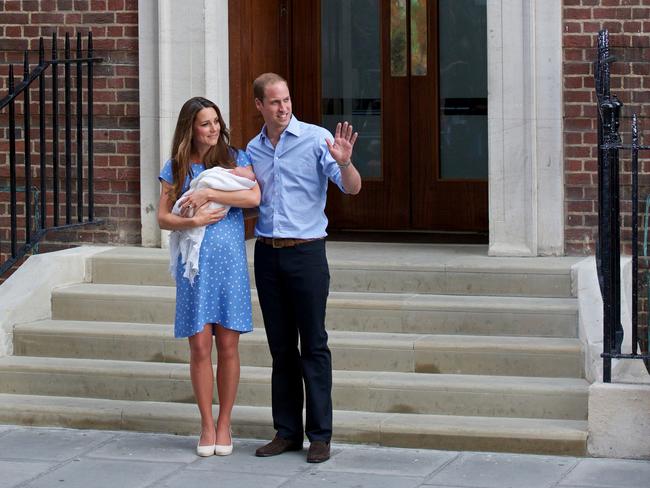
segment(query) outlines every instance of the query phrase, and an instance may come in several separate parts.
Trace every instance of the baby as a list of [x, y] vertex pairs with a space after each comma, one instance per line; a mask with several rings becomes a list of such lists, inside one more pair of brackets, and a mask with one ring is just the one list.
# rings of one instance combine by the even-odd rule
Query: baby
[[241, 167], [243, 166], [238, 166], [231, 170], [231, 173], [237, 176], [243, 177], [248, 179], [254, 181], [256, 180], [255, 175], [253, 171], [251, 166]]

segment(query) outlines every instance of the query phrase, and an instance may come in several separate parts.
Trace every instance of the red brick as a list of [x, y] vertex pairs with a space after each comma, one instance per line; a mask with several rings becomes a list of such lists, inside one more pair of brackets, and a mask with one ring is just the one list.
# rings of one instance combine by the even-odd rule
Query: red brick
[[583, 24], [579, 22], [565, 22], [564, 25], [564, 32], [567, 33], [582, 33], [583, 29]]
[[573, 47], [592, 47], [595, 43], [593, 36], [572, 34], [567, 34], [563, 36], [563, 45], [570, 48]]
[[592, 75], [592, 64], [587, 62], [564, 62], [564, 75], [568, 75], [587, 74]]
[[77, 11], [85, 11], [89, 10], [89, 0], [74, 0], [74, 10]]
[[632, 11], [632, 18], [635, 19], [647, 20], [650, 19], [650, 8], [645, 7], [641, 7], [639, 8], [633, 8]]
[[594, 203], [589, 201], [568, 201], [567, 204], [567, 211], [574, 213], [589, 213], [594, 211]]
[[4, 10], [9, 12], [14, 11], [20, 11], [22, 8], [21, 1], [19, 0], [4, 0]]
[[564, 18], [567, 19], [577, 20], [584, 19], [592, 19], [592, 9], [588, 8], [576, 8], [566, 7], [564, 10]]
[[0, 17], [5, 25], [12, 24], [24, 25], [29, 23], [29, 14], [25, 13], [12, 13], [8, 14], [4, 12]]
[[108, 9], [114, 11], [120, 11], [124, 10], [125, 6], [124, 4], [124, 0], [109, 0], [108, 3]]
[[114, 38], [122, 37], [123, 35], [124, 30], [123, 26], [119, 25], [111, 25], [106, 27], [106, 35], [110, 37], [116, 37]]
[[564, 81], [564, 88], [567, 89], [583, 88], [583, 82], [582, 77], [574, 76], [565, 76]]
[[138, 16], [137, 12], [128, 12], [124, 13], [118, 12], [116, 15], [116, 22], [122, 24], [131, 24], [138, 25]]
[[581, 131], [591, 129], [593, 129], [595, 125], [595, 121], [591, 119], [587, 118], [575, 118], [571, 119], [565, 119], [565, 130], [576, 130]]

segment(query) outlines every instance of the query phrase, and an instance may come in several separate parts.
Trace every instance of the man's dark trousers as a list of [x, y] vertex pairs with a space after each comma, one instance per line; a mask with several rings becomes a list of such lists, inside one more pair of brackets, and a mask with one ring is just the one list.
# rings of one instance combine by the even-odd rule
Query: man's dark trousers
[[[332, 380], [331, 353], [327, 345], [327, 333], [325, 329], [325, 312], [330, 280], [324, 238], [289, 247], [275, 248], [271, 245], [257, 241], [255, 248], [255, 280], [269, 346], [273, 361], [272, 378], [272, 412], [275, 428], [279, 437], [303, 442], [302, 412], [303, 404], [303, 377], [305, 386], [306, 404], [306, 414], [305, 433], [310, 441], [330, 441], [332, 433], [332, 402], [331, 398]], [[300, 338], [300, 352], [297, 346]]]

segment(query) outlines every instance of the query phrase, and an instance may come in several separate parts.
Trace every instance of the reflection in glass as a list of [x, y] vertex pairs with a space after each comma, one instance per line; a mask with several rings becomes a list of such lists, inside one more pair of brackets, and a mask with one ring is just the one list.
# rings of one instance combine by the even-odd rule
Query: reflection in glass
[[406, 0], [391, 0], [390, 23], [391, 74], [391, 76], [406, 76], [407, 72], [407, 41]]
[[337, 123], [347, 120], [352, 123], [359, 136], [354, 149], [354, 162], [362, 177], [378, 179], [382, 177], [381, 154], [381, 77], [379, 0], [321, 0], [322, 95], [322, 125], [334, 133]]
[[414, 76], [425, 76], [427, 73], [427, 39], [428, 33], [427, 4], [427, 0], [411, 0], [410, 20], [411, 22], [411, 74]]
[[445, 179], [487, 179], [488, 166], [487, 127], [487, 53], [486, 0], [439, 0], [439, 48], [440, 130], [440, 178]]

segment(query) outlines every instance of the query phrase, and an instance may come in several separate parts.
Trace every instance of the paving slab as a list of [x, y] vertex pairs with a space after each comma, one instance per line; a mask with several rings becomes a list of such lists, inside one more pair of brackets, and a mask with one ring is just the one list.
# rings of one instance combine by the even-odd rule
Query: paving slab
[[597, 488], [641, 488], [650, 486], [650, 462], [642, 461], [611, 459], [583, 459], [578, 462], [576, 467], [566, 476], [558, 486], [561, 487], [585, 486]]
[[145, 488], [178, 470], [182, 465], [175, 464], [162, 460], [158, 463], [135, 461], [119, 461], [84, 458], [71, 461], [26, 484], [24, 488], [51, 488], [57, 486], [68, 488]]
[[80, 456], [114, 437], [115, 433], [96, 431], [45, 429], [33, 430], [18, 428], [7, 433], [0, 438], [0, 458], [4, 460], [20, 459], [24, 460], [49, 461], [62, 461]]
[[356, 449], [345, 449], [336, 454], [329, 462], [319, 465], [319, 469], [325, 471], [333, 471], [353, 473], [371, 473], [385, 475], [402, 475], [407, 474], [417, 477], [426, 477], [451, 462], [459, 455], [455, 452], [420, 450], [416, 449], [402, 450], [360, 447]]
[[174, 463], [190, 463], [196, 461], [196, 456], [194, 452], [195, 440], [190, 437], [159, 434], [153, 434], [146, 436], [136, 433], [121, 433], [99, 447], [88, 453], [88, 457], [119, 460], [158, 461], [162, 459]]
[[210, 486], [221, 488], [273, 488], [281, 486], [286, 487], [287, 478], [278, 476], [271, 476], [267, 474], [262, 474], [250, 472], [235, 472], [221, 471], [209, 474], [199, 471], [183, 470], [156, 484], [156, 487], [167, 488], [209, 487]]
[[292, 479], [282, 488], [302, 488], [306, 487], [315, 488], [325, 487], [350, 488], [368, 487], [377, 488], [413, 488], [421, 486], [422, 478], [418, 477], [363, 473], [356, 473], [342, 472], [318, 470], [319, 471], [310, 471]]
[[38, 476], [57, 466], [57, 463], [22, 461], [6, 461], [0, 460], [0, 474], [1, 472], [0, 486], [5, 487], [13, 487]]
[[432, 475], [426, 482], [426, 486], [452, 486], [472, 488], [547, 488], [560, 481], [576, 464], [576, 460], [572, 458], [549, 456], [528, 456], [512, 454], [472, 453], [463, 453], [456, 459], [442, 470]]

